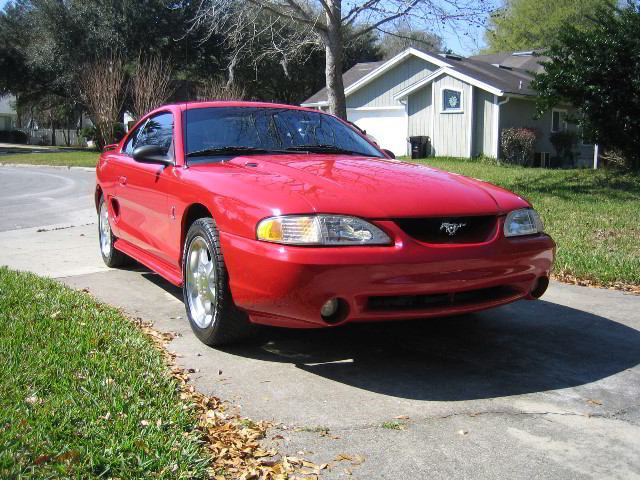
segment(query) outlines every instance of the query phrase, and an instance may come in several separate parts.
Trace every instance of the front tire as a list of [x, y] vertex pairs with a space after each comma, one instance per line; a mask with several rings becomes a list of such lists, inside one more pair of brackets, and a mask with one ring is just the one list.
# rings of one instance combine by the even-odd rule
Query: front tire
[[220, 246], [219, 235], [215, 222], [212, 218], [202, 218], [195, 221], [189, 229], [185, 240], [182, 265], [183, 277], [183, 293], [187, 316], [193, 331], [200, 341], [209, 346], [221, 345], [239, 341], [252, 335], [257, 328], [249, 321], [247, 314], [237, 308], [233, 302], [228, 283], [228, 275]]
[[110, 225], [108, 211], [108, 206], [104, 197], [104, 195], [101, 195], [99, 203], [98, 218], [98, 227], [100, 247], [101, 254], [104, 262], [108, 267], [113, 268], [125, 265], [130, 259], [123, 253], [115, 249], [114, 245], [116, 238], [113, 234]]

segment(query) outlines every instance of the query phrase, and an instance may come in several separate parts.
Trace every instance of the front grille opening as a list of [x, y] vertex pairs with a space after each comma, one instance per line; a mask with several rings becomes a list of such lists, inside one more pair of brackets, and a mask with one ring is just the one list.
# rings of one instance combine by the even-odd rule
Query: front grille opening
[[490, 215], [486, 216], [446, 217], [422, 218], [400, 218], [394, 219], [395, 224], [408, 235], [421, 242], [435, 244], [469, 244], [489, 242], [495, 235], [498, 222], [496, 216]]
[[486, 303], [509, 298], [522, 292], [514, 287], [504, 286], [458, 292], [435, 294], [406, 295], [394, 296], [372, 296], [367, 298], [366, 311], [417, 310], [434, 309], [455, 306], [462, 306]]

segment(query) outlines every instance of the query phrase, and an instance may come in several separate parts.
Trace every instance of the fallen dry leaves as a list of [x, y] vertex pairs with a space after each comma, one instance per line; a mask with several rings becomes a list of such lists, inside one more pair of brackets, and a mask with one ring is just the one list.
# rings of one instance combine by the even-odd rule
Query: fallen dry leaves
[[563, 272], [554, 272], [551, 277], [558, 281], [565, 283], [595, 288], [603, 288], [613, 290], [617, 290], [640, 295], [640, 286], [636, 285], [619, 282], [609, 283], [602, 283], [592, 280], [579, 278], [573, 275]]
[[[219, 480], [234, 478], [241, 480], [257, 480], [316, 479], [321, 471], [328, 468], [328, 464], [319, 465], [291, 456], [275, 457], [278, 453], [275, 448], [263, 449], [260, 442], [265, 436], [268, 428], [273, 426], [266, 422], [254, 422], [228, 411], [227, 406], [216, 397], [205, 396], [188, 383], [190, 373], [194, 373], [195, 369], [183, 369], [176, 366], [175, 361], [177, 355], [166, 348], [168, 342], [175, 338], [175, 334], [158, 332], [140, 318], [132, 320], [146, 336], [151, 339], [154, 345], [163, 352], [173, 377], [178, 382], [180, 390], [180, 398], [185, 404], [185, 409], [193, 409], [198, 417], [197, 429], [205, 443], [205, 447], [211, 454], [210, 477]], [[149, 420], [141, 420], [141, 426], [149, 426]]]
[[340, 453], [339, 455], [333, 460], [337, 462], [346, 461], [351, 462], [352, 466], [356, 466], [360, 465], [365, 462], [365, 458], [361, 455], [352, 455]]

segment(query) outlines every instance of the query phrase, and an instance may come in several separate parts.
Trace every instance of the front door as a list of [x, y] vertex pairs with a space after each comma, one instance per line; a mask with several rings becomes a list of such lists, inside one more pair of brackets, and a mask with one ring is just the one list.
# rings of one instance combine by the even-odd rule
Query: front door
[[137, 162], [132, 157], [133, 150], [138, 147], [148, 145], [159, 145], [165, 149], [165, 153], [170, 155], [173, 144], [173, 118], [171, 112], [161, 112], [149, 118], [133, 132], [127, 140], [118, 159], [120, 173], [116, 185], [116, 195], [120, 208], [119, 230], [121, 238], [159, 258], [170, 261], [166, 254], [169, 235], [170, 217], [168, 209], [168, 194], [173, 183], [173, 166], [167, 166]]

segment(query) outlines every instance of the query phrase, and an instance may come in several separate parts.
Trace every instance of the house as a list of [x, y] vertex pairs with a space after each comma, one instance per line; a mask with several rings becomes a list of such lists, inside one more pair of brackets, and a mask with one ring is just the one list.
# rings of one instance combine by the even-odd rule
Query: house
[[8, 96], [0, 96], [0, 131], [7, 131], [13, 129], [16, 123], [17, 118], [17, 114], [12, 104], [15, 102], [15, 97], [7, 95]]
[[[534, 56], [534, 52], [514, 52], [475, 56], [464, 58], [456, 55], [427, 53], [413, 48], [409, 48], [387, 61], [358, 64], [343, 74], [348, 119], [376, 138], [382, 148], [389, 149], [397, 155], [410, 154], [410, 137], [428, 137], [427, 153], [431, 155], [465, 157], [481, 155], [498, 158], [500, 152], [499, 133], [502, 129], [512, 127], [534, 127], [541, 133], [536, 146], [536, 161], [544, 165], [556, 152], [548, 138], [552, 132], [573, 127], [565, 122], [566, 115], [578, 113], [569, 105], [558, 106], [534, 121], [536, 92], [530, 88], [531, 72], [538, 72], [543, 68], [538, 62], [545, 58]], [[326, 87], [303, 102], [302, 106], [324, 110], [328, 109]], [[591, 164], [593, 157], [593, 146], [579, 144], [576, 163]]]

